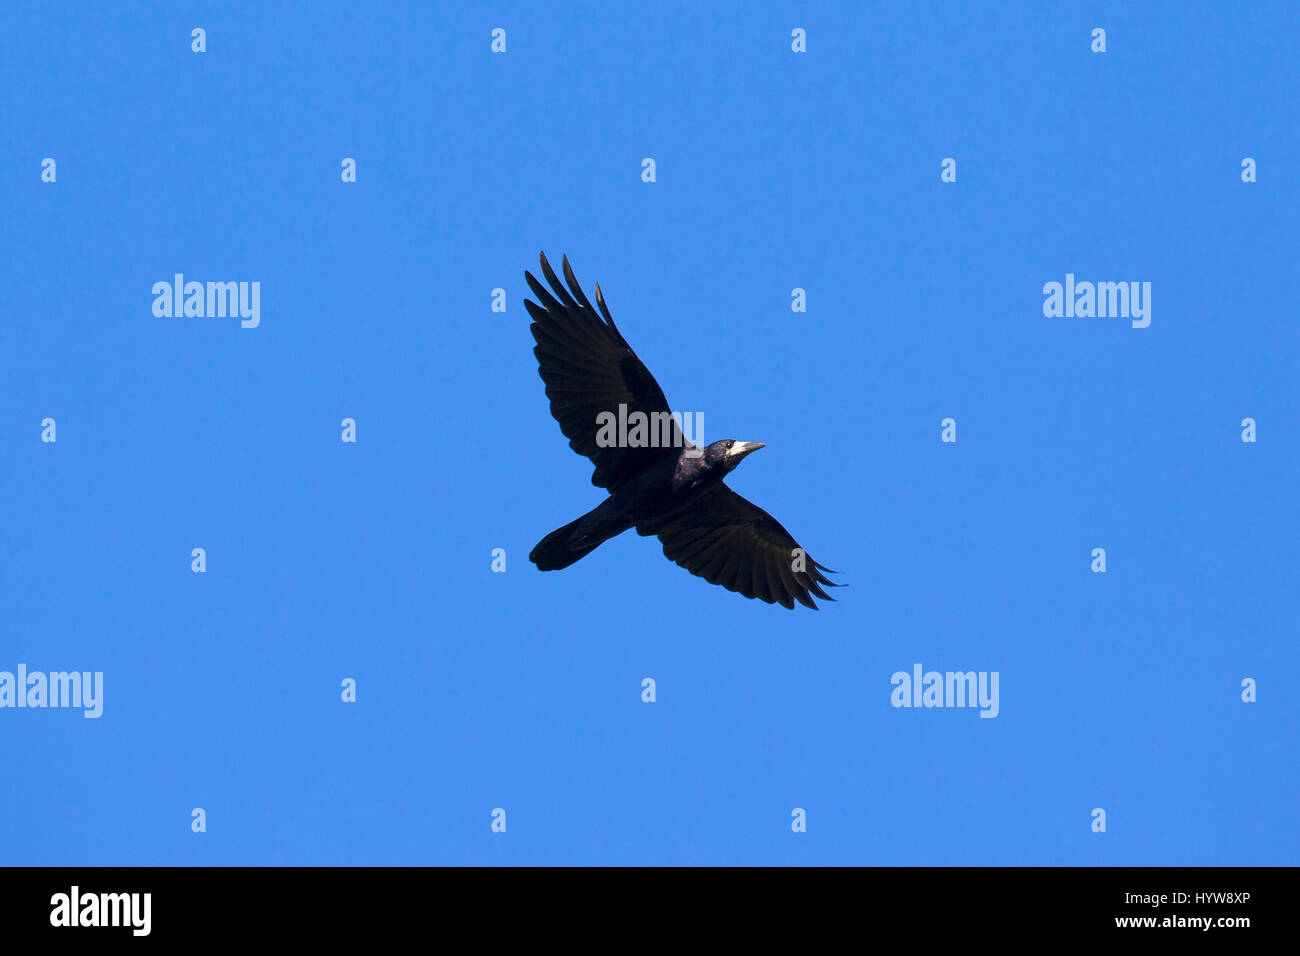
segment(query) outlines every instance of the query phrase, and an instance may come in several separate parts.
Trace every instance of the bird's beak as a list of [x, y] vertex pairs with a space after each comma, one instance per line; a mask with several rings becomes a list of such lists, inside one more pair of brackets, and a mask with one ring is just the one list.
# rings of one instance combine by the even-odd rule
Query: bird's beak
[[764, 447], [766, 443], [758, 442], [737, 442], [733, 446], [729, 453], [729, 457], [736, 463], [737, 463], [749, 454]]

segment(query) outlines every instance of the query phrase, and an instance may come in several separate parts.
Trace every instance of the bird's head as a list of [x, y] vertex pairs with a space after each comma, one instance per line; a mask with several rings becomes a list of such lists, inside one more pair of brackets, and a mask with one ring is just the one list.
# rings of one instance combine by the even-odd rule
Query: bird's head
[[704, 457], [707, 464], [713, 467], [720, 467], [725, 471], [730, 471], [738, 465], [740, 461], [752, 452], [765, 447], [764, 443], [758, 442], [742, 442], [729, 439], [712, 442], [704, 451]]

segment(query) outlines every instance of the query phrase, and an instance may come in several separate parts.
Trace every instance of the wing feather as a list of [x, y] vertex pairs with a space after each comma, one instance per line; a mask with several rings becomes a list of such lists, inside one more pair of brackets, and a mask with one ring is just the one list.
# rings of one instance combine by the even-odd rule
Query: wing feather
[[602, 446], [597, 440], [599, 415], [607, 411], [619, 419], [622, 405], [625, 417], [642, 411], [652, 423], [655, 415], [671, 412], [661, 387], [618, 330], [598, 285], [596, 291], [597, 313], [583, 292], [566, 257], [561, 260], [566, 288], [542, 253], [539, 264], [550, 289], [530, 273], [524, 275], [537, 302], [524, 299], [536, 345], [534, 351], [552, 413], [573, 450], [589, 458], [595, 466], [591, 483], [612, 490], [668, 454], [676, 456], [683, 447], [690, 447], [675, 419], [669, 424], [668, 447], [636, 447]]
[[799, 571], [795, 569], [799, 544], [776, 519], [720, 482], [693, 502], [686, 510], [668, 518], [638, 524], [638, 534], [659, 536], [665, 556], [695, 575], [749, 597], [793, 608], [795, 601], [817, 610], [813, 597], [834, 600], [823, 587], [840, 587], [821, 572], [830, 571], [803, 552]]

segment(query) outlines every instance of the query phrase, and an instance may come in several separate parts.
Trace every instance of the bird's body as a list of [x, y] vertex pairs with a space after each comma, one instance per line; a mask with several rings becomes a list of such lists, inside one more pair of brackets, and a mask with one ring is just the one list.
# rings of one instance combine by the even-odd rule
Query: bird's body
[[[724, 470], [717, 462], [707, 463], [704, 449], [689, 445], [669, 455], [660, 457], [612, 491], [601, 504], [583, 517], [561, 538], [557, 538], [551, 543], [564, 546], [551, 551], [541, 543], [530, 558], [543, 570], [556, 570], [576, 560], [575, 551], [592, 547], [632, 527], [665, 522], [685, 512], [706, 492], [722, 480]], [[566, 562], [553, 567], [547, 565], [556, 561]]]
[[610, 494], [598, 507], [545, 537], [528, 556], [542, 571], [564, 569], [595, 549], [600, 543], [629, 529], [661, 538], [665, 555], [694, 574], [747, 596], [792, 608], [795, 600], [816, 609], [810, 594], [830, 600], [821, 585], [835, 586], [821, 573], [827, 569], [810, 559], [777, 520], [730, 489], [722, 480], [741, 460], [764, 444], [723, 440], [701, 448], [687, 440], [674, 420], [665, 431], [668, 441], [652, 444], [611, 441], [601, 422], [639, 412], [649, 417], [670, 413], [660, 386], [616, 329], [597, 284], [598, 316], [580, 288], [566, 258], [562, 262], [568, 289], [559, 282], [543, 253], [540, 262], [551, 292], [527, 272], [525, 277], [541, 304], [525, 300], [537, 345], [534, 350], [554, 415], [574, 450], [590, 458], [596, 466], [591, 482]]

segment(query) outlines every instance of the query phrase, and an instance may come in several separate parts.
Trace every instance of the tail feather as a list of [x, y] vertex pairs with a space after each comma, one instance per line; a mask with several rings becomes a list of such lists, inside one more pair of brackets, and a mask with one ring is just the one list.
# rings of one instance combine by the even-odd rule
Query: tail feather
[[598, 547], [605, 540], [598, 538], [594, 543], [574, 549], [569, 546], [569, 539], [586, 516], [584, 515], [545, 536], [535, 547], [528, 557], [541, 571], [559, 570], [568, 567]]

